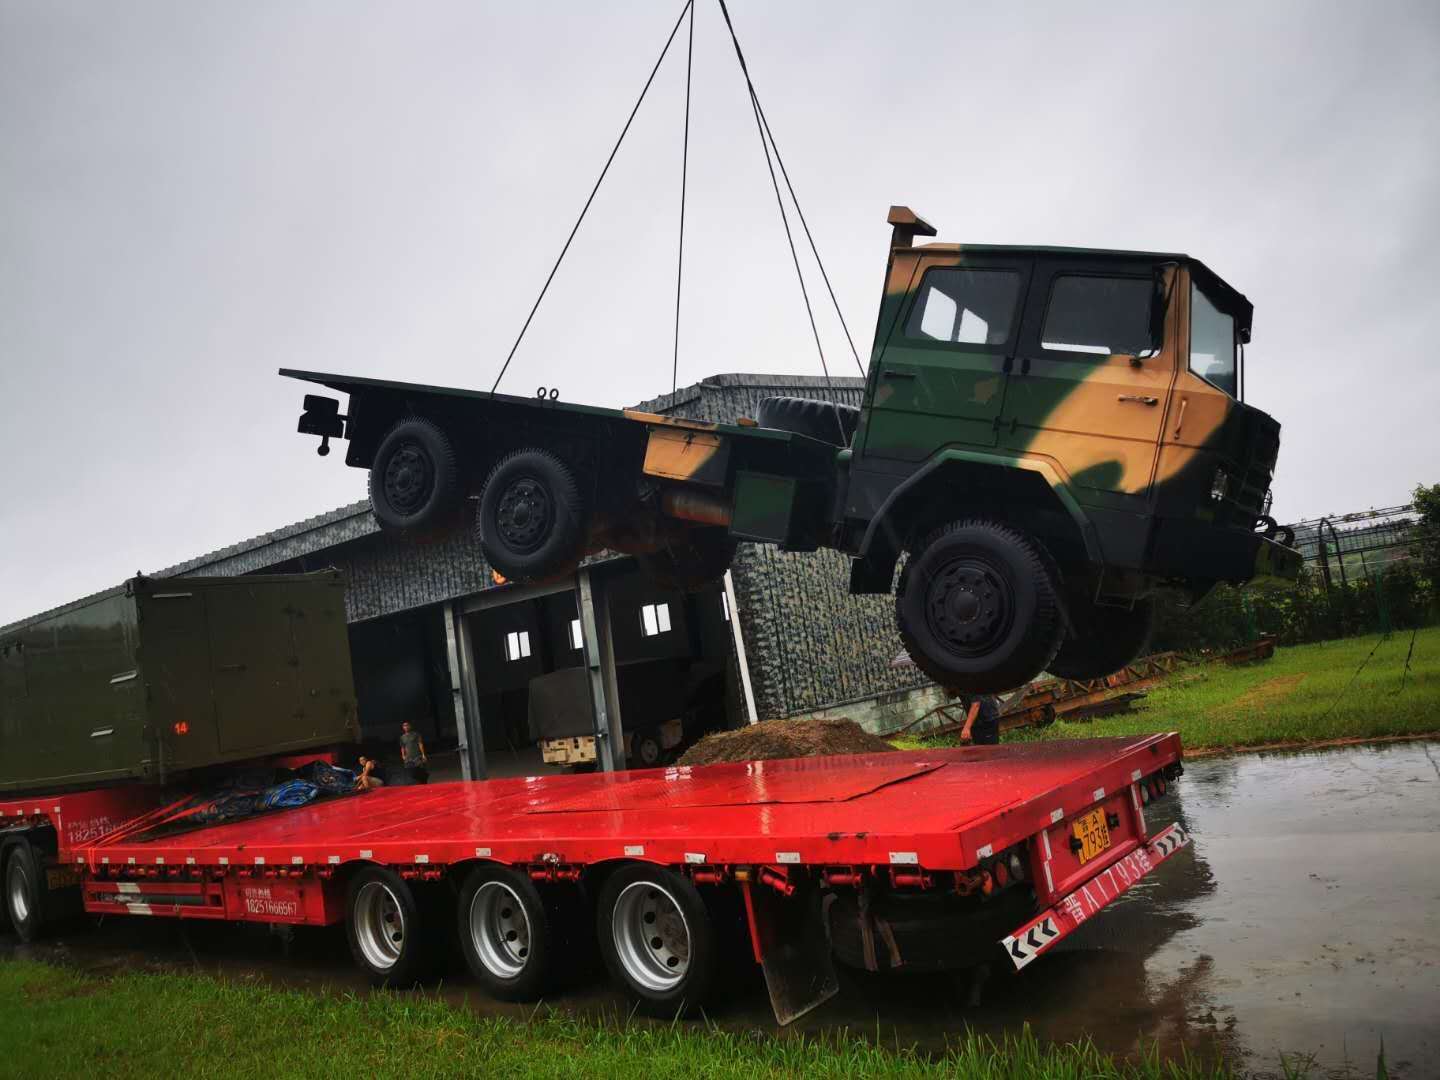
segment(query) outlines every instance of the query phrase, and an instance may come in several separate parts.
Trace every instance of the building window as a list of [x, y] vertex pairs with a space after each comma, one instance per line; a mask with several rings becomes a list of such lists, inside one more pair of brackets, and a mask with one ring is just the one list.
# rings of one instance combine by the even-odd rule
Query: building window
[[583, 646], [583, 638], [580, 619], [576, 618], [570, 621], [569, 628], [569, 639], [571, 648], [575, 650], [580, 650]]
[[1004, 270], [951, 269], [932, 269], [926, 275], [906, 327], [906, 337], [953, 343], [987, 346], [1004, 345], [1008, 340], [1020, 293], [1020, 277], [1016, 272]]
[[666, 633], [671, 630], [671, 624], [668, 603], [644, 604], [641, 609], [641, 618], [643, 634], [648, 637]]
[[505, 639], [506, 660], [511, 661], [517, 661], [531, 657], [531, 649], [528, 631], [508, 632]]
[[725, 621], [730, 621], [731, 615], [727, 593], [721, 593], [720, 598], [722, 602], [722, 614]]
[[1116, 354], [1140, 356], [1152, 353], [1160, 344], [1152, 340], [1150, 312], [1154, 285], [1151, 279], [1072, 275], [1063, 275], [1055, 278], [1042, 333], [1042, 348], [1052, 351], [1107, 356]]

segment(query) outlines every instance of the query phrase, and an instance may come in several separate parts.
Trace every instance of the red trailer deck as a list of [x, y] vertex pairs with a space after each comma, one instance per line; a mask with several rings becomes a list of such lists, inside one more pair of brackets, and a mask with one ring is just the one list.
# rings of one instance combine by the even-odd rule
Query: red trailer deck
[[[793, 947], [812, 930], [826, 895], [858, 896], [865, 966], [904, 966], [887, 924], [888, 963], [875, 963], [871, 902], [913, 893], [955, 913], [957, 933], [989, 909], [1019, 912], [1002, 944], [1017, 967], [1025, 966], [1188, 840], [1176, 827], [1149, 837], [1142, 808], [1179, 769], [1180, 738], [1170, 735], [1041, 743], [388, 788], [166, 836], [149, 837], [167, 799], [131, 787], [1, 802], [7, 899], [17, 874], [46, 872], [51, 889], [78, 886], [85, 911], [318, 925], [347, 921], [358, 961], [381, 983], [410, 982], [423, 968], [420, 943], [459, 915], [461, 943], [480, 981], [502, 996], [531, 996], [546, 984], [558, 957], [546, 938], [562, 924], [562, 900], [597, 896], [602, 951], [619, 981], [651, 1008], [672, 1012], [700, 1004], [713, 966], [715, 896], [738, 892], [756, 959], [764, 965], [779, 1017], [785, 1021], [834, 992], [827, 948]], [[13, 853], [29, 836], [31, 866]]]

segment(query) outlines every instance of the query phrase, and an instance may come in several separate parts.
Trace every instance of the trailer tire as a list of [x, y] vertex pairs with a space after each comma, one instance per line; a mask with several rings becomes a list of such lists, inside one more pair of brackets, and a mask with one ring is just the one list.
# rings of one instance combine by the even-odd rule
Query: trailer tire
[[705, 527], [686, 530], [681, 539], [675, 540], [652, 552], [641, 553], [637, 557], [642, 572], [662, 588], [683, 592], [694, 592], [720, 581], [733, 562], [738, 546], [738, 540], [731, 536], [726, 527]]
[[1155, 621], [1155, 606], [1152, 597], [1139, 598], [1130, 609], [1097, 605], [1088, 597], [1071, 596], [1067, 604], [1072, 630], [1067, 633], [1048, 669], [1051, 674], [1065, 679], [1082, 680], [1101, 678], [1119, 670], [1140, 656], [1148, 645]]
[[921, 539], [906, 562], [897, 585], [895, 603], [897, 628], [909, 654], [920, 669], [945, 688], [972, 694], [998, 693], [1021, 686], [1045, 670], [1055, 656], [1064, 632], [1065, 618], [1054, 563], [1038, 540], [1013, 526], [985, 518], [969, 518], [945, 524]]
[[511, 581], [522, 583], [551, 580], [573, 572], [583, 554], [586, 537], [586, 507], [573, 470], [555, 454], [539, 448], [528, 448], [509, 453], [496, 464], [486, 481], [479, 502], [476, 531], [484, 556], [493, 569]]
[[409, 885], [393, 871], [379, 866], [366, 866], [353, 875], [346, 890], [346, 933], [352, 954], [357, 964], [377, 988], [407, 988], [423, 981], [431, 972], [435, 957], [431, 944], [435, 931]]
[[780, 396], [763, 398], [758, 405], [756, 421], [760, 427], [800, 434], [837, 446], [848, 446], [852, 441], [859, 422], [860, 410], [854, 407], [823, 400]]
[[43, 870], [32, 846], [23, 838], [8, 848], [3, 863], [3, 881], [5, 914], [17, 937], [24, 943], [31, 943], [38, 938], [45, 919]]
[[692, 1016], [703, 1007], [714, 987], [719, 958], [715, 930], [704, 901], [690, 880], [665, 868], [634, 863], [615, 871], [606, 880], [597, 905], [597, 935], [604, 963], [613, 981], [629, 994], [644, 1014], [665, 1018]]
[[438, 425], [424, 417], [406, 417], [392, 426], [379, 445], [369, 470], [369, 496], [373, 514], [383, 531], [410, 540], [432, 540], [460, 523], [463, 502], [456, 454], [450, 439]]
[[479, 866], [466, 877], [458, 904], [458, 927], [462, 950], [471, 972], [491, 996], [504, 1001], [528, 1002], [540, 999], [552, 983], [551, 947], [554, 937], [553, 918], [529, 876], [509, 867]]

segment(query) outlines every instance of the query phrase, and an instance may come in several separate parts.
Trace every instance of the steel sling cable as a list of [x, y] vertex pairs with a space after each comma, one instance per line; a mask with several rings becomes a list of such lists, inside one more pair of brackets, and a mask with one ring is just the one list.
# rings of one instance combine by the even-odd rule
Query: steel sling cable
[[843, 421], [835, 397], [834, 388], [823, 350], [804, 279], [771, 155], [770, 142], [761, 114], [757, 95], [725, 1], [718, 0], [720, 9], [730, 35], [746, 84], [762, 147], [781, 217], [784, 231], [819, 357], [837, 426], [837, 436], [842, 446], [846, 443]]
[[682, 173], [677, 260], [674, 347], [672, 362], [672, 400], [678, 388], [678, 358], [683, 270], [684, 233], [688, 171], [688, 137], [690, 122], [691, 90], [695, 12], [692, 0], [689, 6], [689, 18], [685, 93], [684, 130], [682, 144]]
[[651, 85], [686, 14], [692, 10], [694, 0], [686, 0], [654, 65], [582, 209], [578, 218], [548, 275], [505, 361], [490, 390], [493, 395], [507, 370], [552, 281], [591, 205]]

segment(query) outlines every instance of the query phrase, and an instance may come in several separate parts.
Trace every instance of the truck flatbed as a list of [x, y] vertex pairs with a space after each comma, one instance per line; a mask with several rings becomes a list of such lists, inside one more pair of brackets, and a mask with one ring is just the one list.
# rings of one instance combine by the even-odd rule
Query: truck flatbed
[[[472, 971], [501, 996], [514, 989], [486, 959], [519, 932], [480, 912], [485, 890], [503, 886], [507, 913], [536, 896], [521, 941], [542, 932], [540, 891], [596, 894], [602, 950], [613, 925], [612, 972], [652, 1010], [697, 1005], [690, 949], [705, 949], [691, 924], [708, 917], [706, 896], [739, 888], [754, 959], [764, 968], [778, 1018], [786, 1022], [834, 992], [829, 940], [841, 951], [837, 917], [861, 928], [850, 937], [870, 942], [855, 964], [876, 966], [869, 903], [910, 895], [956, 917], [957, 932], [984, 926], [985, 949], [1002, 948], [1023, 968], [1189, 841], [1178, 825], [1151, 836], [1142, 809], [1179, 772], [1180, 740], [1172, 734], [1035, 743], [383, 788], [223, 824], [164, 834], [159, 826], [188, 795], [131, 786], [0, 802], [0, 845], [28, 844], [24, 859], [6, 865], [45, 874], [50, 889], [76, 889], [87, 912], [314, 925], [346, 922], [359, 961], [384, 985], [411, 981], [406, 939], [436, 932], [420, 913], [458, 906]], [[680, 926], [683, 950], [645, 928], [637, 931], [677, 973], [674, 986], [645, 966], [644, 946], [625, 945], [626, 892], [639, 887], [660, 907], [634, 926]], [[815, 920], [795, 917], [819, 911], [831, 920], [828, 934], [816, 935]], [[845, 901], [827, 907], [790, 900], [830, 896]], [[394, 948], [363, 945], [394, 932]], [[893, 944], [888, 966], [900, 968], [904, 958]], [[523, 973], [528, 944], [509, 967]], [[894, 937], [899, 917], [878, 922]]]

